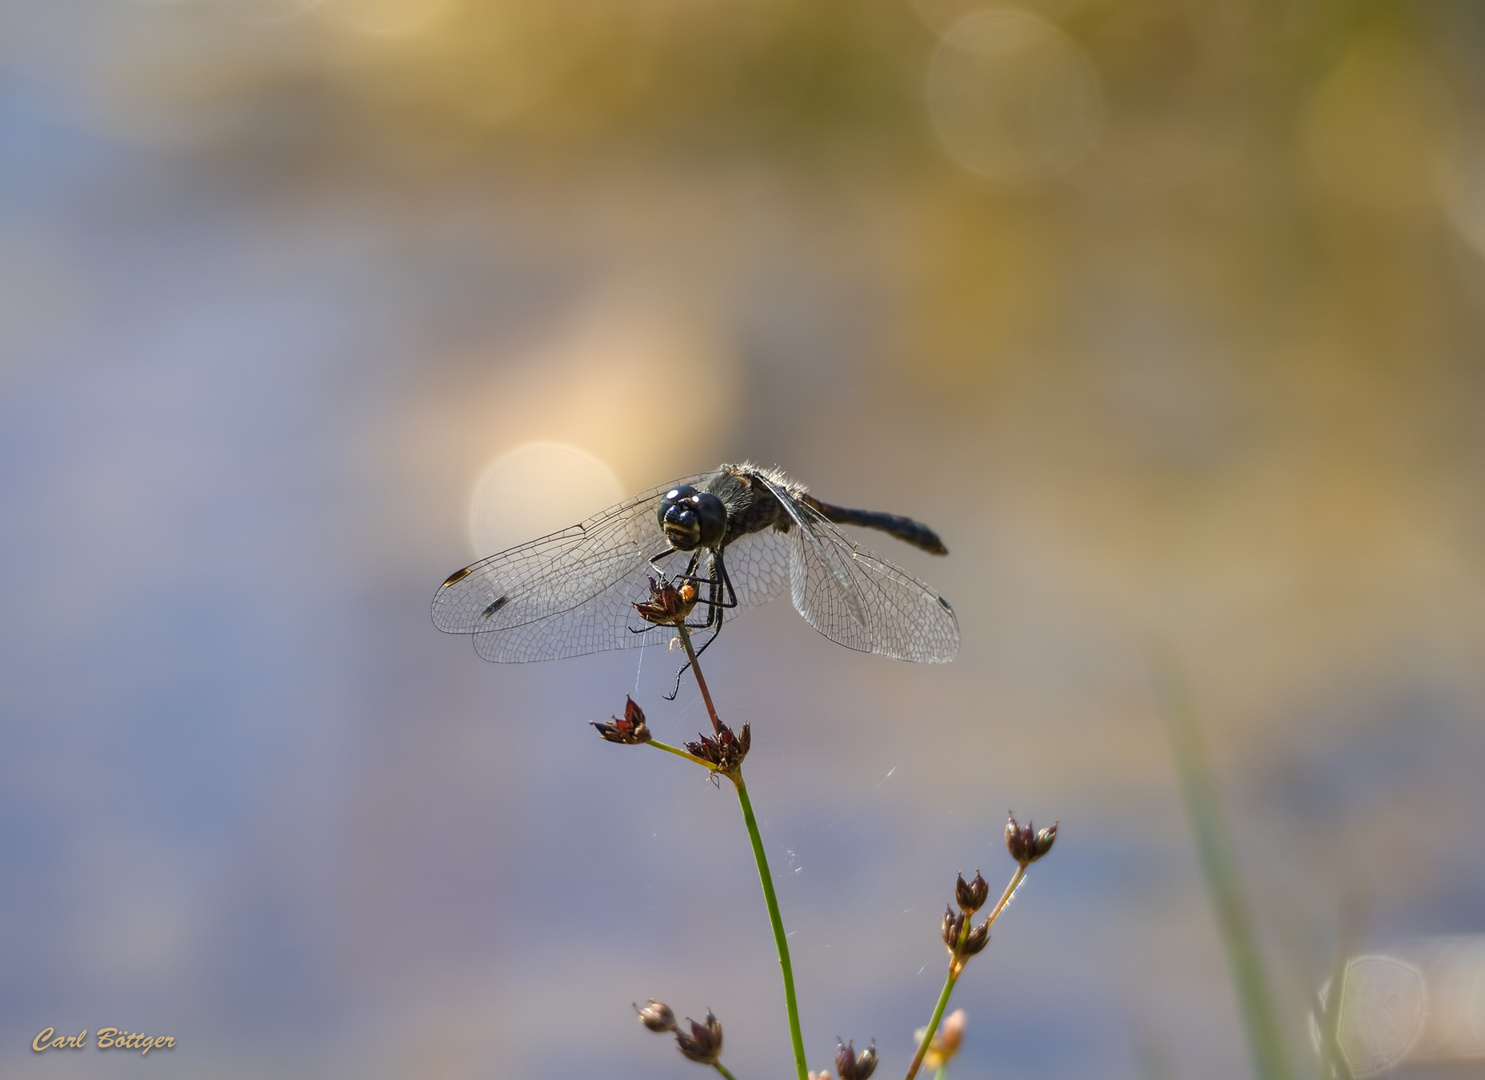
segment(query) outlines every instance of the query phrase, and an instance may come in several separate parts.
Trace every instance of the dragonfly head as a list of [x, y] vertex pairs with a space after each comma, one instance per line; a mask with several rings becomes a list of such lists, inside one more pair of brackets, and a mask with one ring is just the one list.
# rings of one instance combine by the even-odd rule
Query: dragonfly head
[[726, 533], [726, 509], [720, 498], [711, 492], [699, 491], [688, 484], [669, 491], [661, 500], [658, 511], [658, 521], [671, 545], [678, 551], [692, 551], [698, 548], [716, 548]]

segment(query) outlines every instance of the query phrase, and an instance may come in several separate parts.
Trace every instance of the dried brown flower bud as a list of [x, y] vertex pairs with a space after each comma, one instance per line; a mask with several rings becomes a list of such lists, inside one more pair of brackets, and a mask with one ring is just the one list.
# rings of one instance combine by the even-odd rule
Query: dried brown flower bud
[[964, 959], [977, 954], [985, 948], [989, 941], [989, 921], [973, 928], [967, 936], [960, 954]]
[[668, 1005], [651, 999], [644, 1007], [634, 1006], [640, 1020], [649, 1030], [660, 1033], [676, 1030], [676, 1020], [673, 1012]]
[[1026, 828], [1021, 828], [1011, 812], [1005, 831], [1007, 849], [1012, 856], [1022, 867], [1026, 867], [1046, 854], [1052, 847], [1057, 834], [1058, 824], [1037, 831], [1033, 822], [1028, 821]]
[[989, 941], [989, 921], [972, 928], [966, 934], [964, 928], [969, 915], [962, 912], [957, 913], [946, 907], [946, 911], [942, 924], [942, 937], [951, 957], [957, 961], [963, 961], [983, 950]]
[[838, 1039], [838, 1049], [835, 1060], [839, 1080], [868, 1080], [878, 1064], [874, 1042], [858, 1055], [854, 1050], [854, 1041], [841, 1045]]
[[719, 772], [728, 773], [740, 767], [749, 750], [751, 741], [750, 726], [745, 724], [738, 735], [724, 724], [718, 733], [712, 736], [699, 736], [699, 740], [686, 743], [686, 751], [714, 765]]
[[720, 1057], [722, 1046], [722, 1029], [720, 1023], [709, 1009], [703, 1024], [687, 1018], [691, 1030], [689, 1034], [683, 1029], [676, 1029], [676, 1040], [681, 1053], [692, 1061], [706, 1065], [715, 1065]]
[[970, 915], [984, 906], [988, 898], [989, 886], [977, 870], [972, 882], [967, 883], [960, 873], [956, 885], [956, 900], [960, 908], [966, 915]]
[[647, 621], [659, 625], [676, 625], [684, 622], [697, 602], [698, 594], [694, 584], [685, 581], [678, 587], [665, 580], [658, 582], [653, 578], [649, 578], [650, 599], [632, 604], [639, 615]]
[[611, 717], [612, 723], [591, 722], [600, 735], [608, 741], [624, 744], [637, 744], [646, 743], [651, 740], [651, 734], [645, 722], [644, 714], [638, 705], [630, 698], [626, 698], [625, 715], [622, 719], [616, 716]]
[[946, 912], [942, 922], [941, 930], [942, 938], [951, 955], [957, 953], [961, 933], [963, 929], [966, 917], [963, 913], [956, 913], [950, 908], [946, 906]]

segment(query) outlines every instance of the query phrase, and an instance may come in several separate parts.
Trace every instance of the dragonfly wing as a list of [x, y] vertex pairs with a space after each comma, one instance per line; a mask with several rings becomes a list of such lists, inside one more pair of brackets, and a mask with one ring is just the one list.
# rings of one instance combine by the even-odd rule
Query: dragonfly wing
[[[654, 626], [640, 618], [633, 603], [649, 598], [649, 579], [656, 576], [647, 559], [631, 564], [628, 570], [595, 595], [566, 610], [497, 631], [474, 633], [475, 652], [488, 661], [511, 663], [565, 658], [603, 651], [634, 648], [666, 642], [674, 629]], [[677, 564], [673, 555], [660, 565], [672, 575], [684, 570], [684, 563]]]
[[868, 621], [863, 600], [854, 577], [848, 568], [849, 554], [855, 548], [846, 541], [843, 552], [831, 535], [820, 535], [815, 528], [815, 521], [826, 521], [813, 507], [794, 498], [787, 488], [772, 482], [766, 477], [760, 477], [796, 525], [791, 531], [794, 544], [791, 553], [791, 592], [795, 607], [809, 619], [806, 609], [810, 592], [810, 573], [822, 568], [829, 573], [835, 591], [834, 604], [841, 605], [855, 622], [863, 626]]
[[[634, 564], [605, 589], [571, 609], [495, 633], [476, 633], [474, 640], [477, 653], [489, 661], [508, 662], [553, 659], [668, 642], [675, 633], [674, 628], [649, 625], [636, 614], [633, 604], [649, 597], [649, 579], [655, 573], [647, 559]], [[790, 540], [770, 530], [742, 538], [727, 547], [724, 562], [740, 608], [755, 606], [782, 592], [790, 580]], [[657, 562], [672, 580], [683, 572], [690, 556], [676, 552]], [[703, 603], [694, 609], [689, 621], [699, 623], [706, 619], [706, 608]], [[704, 579], [710, 570], [709, 560], [696, 571]], [[727, 614], [729, 623], [738, 612]]]
[[650, 561], [668, 548], [655, 516], [659, 499], [668, 489], [700, 478], [683, 479], [637, 496], [573, 526], [484, 559], [451, 576], [433, 598], [432, 614], [435, 625], [445, 632], [475, 634], [480, 655], [499, 660], [548, 659], [629, 646], [628, 630], [633, 602], [647, 598]]
[[757, 606], [785, 591], [791, 580], [792, 543], [789, 537], [770, 528], [741, 537], [725, 548], [723, 560], [740, 608]]
[[809, 526], [796, 529], [792, 538], [794, 604], [804, 618], [823, 635], [849, 648], [914, 662], [949, 662], [958, 653], [959, 629], [952, 607], [937, 591], [889, 562], [855, 545], [833, 524], [806, 506], [801, 508]]

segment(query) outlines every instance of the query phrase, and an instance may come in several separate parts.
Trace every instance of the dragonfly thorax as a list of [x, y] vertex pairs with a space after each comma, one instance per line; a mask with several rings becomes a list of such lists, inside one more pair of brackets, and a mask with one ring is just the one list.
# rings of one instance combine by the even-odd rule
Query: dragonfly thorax
[[660, 501], [657, 517], [666, 538], [675, 550], [685, 552], [703, 548], [715, 549], [722, 543], [727, 527], [727, 512], [722, 500], [711, 492], [698, 490], [690, 485], [683, 485], [670, 490]]

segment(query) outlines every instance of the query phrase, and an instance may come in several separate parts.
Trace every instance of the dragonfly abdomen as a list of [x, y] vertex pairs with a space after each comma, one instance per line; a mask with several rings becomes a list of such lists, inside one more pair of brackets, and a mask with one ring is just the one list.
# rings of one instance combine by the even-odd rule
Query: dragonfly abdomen
[[803, 496], [805, 500], [832, 522], [839, 524], [850, 524], [878, 529], [934, 554], [947, 554], [947, 549], [938, 536], [931, 528], [910, 518], [883, 512], [860, 510], [840, 507], [822, 502], [810, 496]]

